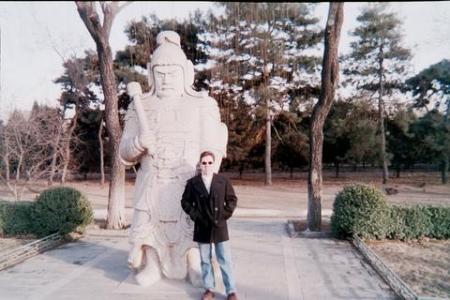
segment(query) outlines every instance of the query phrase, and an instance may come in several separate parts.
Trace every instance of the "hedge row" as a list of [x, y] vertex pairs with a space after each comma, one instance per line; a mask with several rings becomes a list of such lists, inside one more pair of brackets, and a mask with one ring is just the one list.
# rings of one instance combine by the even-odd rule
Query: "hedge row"
[[356, 235], [362, 238], [369, 239], [398, 239], [402, 240], [417, 239], [425, 237], [440, 239], [446, 239], [450, 238], [450, 207], [427, 206], [419, 205], [411, 207], [393, 206], [388, 205], [383, 194], [374, 187], [365, 185], [355, 185], [344, 188], [337, 196], [334, 203], [334, 210], [331, 219], [331, 228], [334, 235], [339, 238], [344, 238]]
[[0, 201], [0, 237], [5, 235], [10, 236], [23, 235], [31, 233], [32, 231], [31, 212], [33, 208], [33, 202], [18, 202], [14, 203], [5, 201]]
[[46, 236], [58, 232], [62, 234], [66, 234], [75, 230], [82, 231], [93, 219], [93, 212], [90, 204], [83, 194], [73, 188], [63, 187], [59, 187], [46, 190], [39, 195], [35, 202], [12, 202], [0, 201], [0, 236], [12, 236], [28, 234], [33, 234], [39, 237]]

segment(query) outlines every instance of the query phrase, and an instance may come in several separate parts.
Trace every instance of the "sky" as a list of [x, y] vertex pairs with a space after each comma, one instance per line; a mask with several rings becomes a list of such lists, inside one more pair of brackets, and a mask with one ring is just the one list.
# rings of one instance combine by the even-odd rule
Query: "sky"
[[[81, 56], [86, 49], [95, 49], [95, 45], [79, 16], [74, 2], [0, 2], [1, 57], [0, 74], [0, 118], [4, 119], [12, 109], [30, 110], [34, 101], [56, 107], [61, 87], [52, 82], [63, 73], [62, 60], [75, 54]], [[439, 2], [391, 2], [391, 10], [396, 13], [404, 23], [403, 28], [405, 45], [413, 50], [412, 66], [415, 73], [445, 58], [450, 59], [450, 0]], [[189, 13], [199, 9], [205, 13], [209, 8], [220, 14], [221, 10], [212, 2], [133, 2], [122, 10], [117, 16], [113, 24], [110, 41], [113, 52], [124, 48], [128, 40], [123, 31], [128, 22], [155, 13], [160, 19], [173, 18], [183, 19], [188, 17]], [[350, 36], [348, 32], [358, 25], [356, 20], [361, 8], [367, 3], [344, 3], [344, 20], [340, 45], [340, 52], [345, 53], [349, 51]], [[315, 13], [321, 19], [320, 23], [324, 28], [328, 11], [328, 3], [322, 3], [317, 6]]]

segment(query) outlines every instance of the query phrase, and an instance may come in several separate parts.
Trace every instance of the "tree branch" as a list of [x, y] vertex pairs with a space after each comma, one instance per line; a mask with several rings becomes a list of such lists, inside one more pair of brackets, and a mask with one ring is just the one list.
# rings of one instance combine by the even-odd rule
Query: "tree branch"
[[95, 9], [95, 2], [91, 2], [75, 1], [79, 14], [82, 20], [95, 42], [101, 42], [101, 33], [103, 29], [100, 23], [100, 19]]

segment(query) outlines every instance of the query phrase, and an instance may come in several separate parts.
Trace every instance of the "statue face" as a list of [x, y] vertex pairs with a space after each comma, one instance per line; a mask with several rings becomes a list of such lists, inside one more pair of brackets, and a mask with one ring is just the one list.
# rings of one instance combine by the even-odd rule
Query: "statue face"
[[180, 66], [174, 65], [163, 65], [159, 66], [154, 66], [153, 70], [155, 82], [155, 87], [156, 93], [158, 97], [168, 97], [181, 96], [184, 92], [184, 77], [183, 70]]

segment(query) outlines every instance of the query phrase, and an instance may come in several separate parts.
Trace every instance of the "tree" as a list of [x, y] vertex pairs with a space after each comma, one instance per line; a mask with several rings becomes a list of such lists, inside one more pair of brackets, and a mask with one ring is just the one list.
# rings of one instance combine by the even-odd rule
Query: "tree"
[[[303, 90], [308, 90], [307, 87], [316, 85], [314, 73], [318, 58], [307, 51], [315, 48], [322, 38], [321, 31], [317, 25], [318, 19], [311, 16], [313, 5], [301, 3], [226, 3], [219, 4], [225, 8], [225, 14], [218, 18], [210, 15], [210, 27], [200, 40], [207, 42], [207, 51], [214, 65], [209, 86], [213, 96], [219, 95], [227, 101], [237, 102], [243, 100], [255, 106], [252, 115], [253, 119], [265, 128], [265, 160], [266, 184], [271, 184], [271, 158], [272, 147], [271, 126], [276, 112], [281, 110]], [[262, 117], [264, 122], [259, 121]]]
[[348, 137], [350, 146], [345, 156], [346, 161], [354, 164], [356, 171], [356, 166], [360, 163], [373, 162], [378, 160], [379, 154], [379, 146], [380, 142], [376, 135], [377, 127], [377, 113], [367, 102], [362, 99], [354, 101], [352, 110], [349, 113], [345, 120], [346, 136]]
[[109, 194], [107, 221], [106, 227], [110, 229], [118, 229], [122, 228], [126, 225], [125, 208], [125, 167], [121, 164], [118, 150], [122, 131], [119, 120], [117, 88], [114, 72], [111, 48], [109, 44], [110, 31], [115, 17], [128, 3], [120, 6], [118, 2], [100, 2], [100, 6], [103, 14], [103, 23], [101, 23], [95, 2], [86, 2], [76, 1], [77, 8], [81, 19], [95, 42], [99, 61], [99, 66], [101, 77], [101, 81], [105, 104], [105, 113], [106, 127], [111, 143], [112, 162], [111, 175]]
[[293, 171], [295, 167], [299, 168], [308, 165], [308, 139], [307, 135], [303, 133], [300, 120], [298, 118], [297, 114], [290, 112], [281, 112], [274, 119], [273, 129], [277, 138], [274, 148], [275, 157], [275, 161], [289, 169], [291, 180], [293, 177]]
[[396, 177], [399, 178], [402, 166], [405, 168], [409, 168], [417, 161], [420, 145], [414, 139], [410, 131], [411, 124], [415, 123], [417, 118], [412, 109], [404, 109], [397, 112], [393, 118], [387, 120], [387, 132], [389, 133], [387, 136], [389, 151], [392, 155], [392, 162], [393, 166], [396, 170]]
[[362, 24], [351, 33], [358, 39], [351, 43], [352, 52], [345, 58], [348, 63], [344, 70], [344, 74], [349, 76], [349, 81], [356, 85], [357, 89], [371, 92], [378, 95], [378, 104], [379, 124], [381, 141], [380, 146], [381, 161], [383, 166], [383, 184], [387, 183], [389, 175], [388, 172], [388, 160], [386, 152], [385, 121], [385, 95], [391, 95], [401, 89], [404, 82], [403, 78], [407, 71], [407, 63], [411, 57], [410, 51], [401, 45], [402, 41], [401, 27], [402, 21], [393, 13], [387, 12], [388, 4], [384, 3], [371, 4], [364, 8], [357, 19]]
[[324, 135], [323, 158], [323, 163], [333, 163], [335, 166], [335, 175], [337, 179], [339, 177], [341, 161], [343, 162], [350, 147], [350, 140], [347, 133], [346, 119], [347, 120], [353, 105], [351, 102], [343, 101], [336, 101], [330, 109], [328, 116], [324, 125]]
[[448, 183], [448, 178], [450, 143], [450, 125], [449, 121], [450, 107], [450, 60], [445, 59], [438, 63], [432, 65], [406, 81], [407, 87], [412, 92], [415, 99], [414, 107], [428, 109], [429, 104], [432, 104], [437, 111], [443, 108], [445, 110], [441, 119], [434, 126], [438, 132], [437, 134], [439, 138], [435, 140], [435, 144], [434, 148], [438, 150], [438, 156], [441, 160], [442, 183]]
[[418, 156], [421, 161], [426, 162], [440, 163], [442, 183], [448, 183], [448, 170], [445, 169], [445, 163], [450, 151], [450, 126], [442, 121], [444, 118], [443, 114], [438, 111], [433, 109], [415, 122], [411, 124], [410, 132], [412, 134], [415, 147], [418, 151]]
[[68, 130], [67, 138], [64, 142], [63, 160], [64, 166], [63, 173], [61, 177], [61, 182], [64, 183], [71, 160], [71, 156], [72, 149], [76, 147], [79, 140], [75, 141], [71, 139], [79, 124], [80, 115], [91, 109], [92, 104], [99, 105], [99, 100], [92, 89], [92, 85], [98, 81], [98, 70], [95, 57], [96, 56], [93, 52], [87, 51], [84, 58], [71, 57], [63, 62], [64, 74], [56, 79], [54, 82], [62, 85], [62, 93], [59, 100], [62, 110], [63, 117], [67, 117], [70, 112], [73, 115], [65, 121], [68, 125], [67, 132]]
[[319, 100], [314, 107], [311, 119], [310, 133], [309, 137], [310, 147], [310, 152], [309, 159], [310, 165], [308, 179], [308, 213], [307, 217], [308, 229], [314, 231], [320, 231], [321, 225], [321, 201], [322, 179], [323, 126], [334, 99], [335, 90], [338, 84], [339, 78], [339, 73], [338, 50], [340, 35], [343, 19], [343, 3], [330, 3], [329, 11], [325, 31], [325, 44], [322, 67], [322, 74], [321, 79], [322, 83]]
[[[227, 125], [229, 132], [229, 141], [227, 147], [227, 155], [222, 164], [224, 169], [226, 168], [237, 167], [241, 178], [244, 170], [249, 164], [249, 152], [254, 144], [255, 134], [254, 136], [255, 131], [253, 127], [254, 122], [250, 121], [249, 117], [251, 109], [250, 105], [241, 100], [237, 102], [225, 101], [222, 104], [220, 100], [221, 114], [223, 122]], [[223, 99], [220, 96], [219, 99]]]
[[67, 131], [62, 130], [63, 125], [63, 121], [60, 114], [57, 109], [38, 105], [35, 103], [31, 112], [27, 115], [19, 111], [15, 111], [11, 113], [6, 124], [0, 127], [0, 181], [6, 185], [11, 195], [17, 200], [21, 199], [24, 190], [28, 187], [30, 182], [47, 178], [63, 168], [61, 162], [62, 153], [61, 149], [66, 137]]

